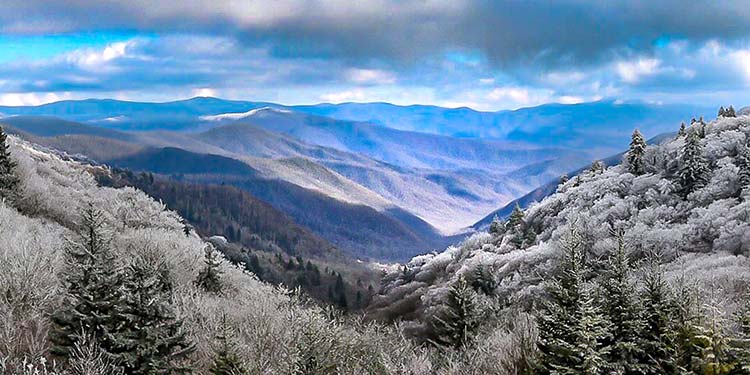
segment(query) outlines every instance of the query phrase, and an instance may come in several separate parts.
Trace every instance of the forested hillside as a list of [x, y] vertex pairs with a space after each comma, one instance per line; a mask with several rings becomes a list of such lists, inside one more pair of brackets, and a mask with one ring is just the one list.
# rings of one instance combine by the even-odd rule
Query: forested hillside
[[384, 319], [405, 319], [405, 329], [420, 339], [456, 347], [485, 346], [493, 337], [493, 317], [518, 315], [520, 310], [534, 314], [538, 331], [529, 329], [525, 317], [513, 331], [519, 339], [520, 349], [531, 359], [525, 368], [544, 373], [679, 373], [687, 371], [704, 374], [745, 373], [748, 363], [748, 285], [750, 274], [750, 116], [738, 117], [723, 109], [715, 121], [694, 120], [687, 128], [684, 123], [673, 140], [649, 147], [637, 130], [622, 163], [608, 168], [596, 161], [589, 170], [557, 186], [557, 192], [525, 211], [516, 208], [506, 222], [494, 221], [488, 233], [481, 233], [441, 253], [415, 257], [399, 271], [387, 275], [371, 309], [373, 314]]

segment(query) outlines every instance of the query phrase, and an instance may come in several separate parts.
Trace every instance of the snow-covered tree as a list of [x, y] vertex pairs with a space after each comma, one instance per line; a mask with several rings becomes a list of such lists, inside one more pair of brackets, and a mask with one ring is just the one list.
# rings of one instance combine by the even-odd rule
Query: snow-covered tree
[[569, 181], [569, 176], [566, 174], [562, 174], [560, 177], [559, 181], [559, 185], [563, 185]]
[[66, 290], [62, 305], [52, 315], [53, 327], [49, 337], [54, 344], [52, 351], [56, 356], [68, 357], [78, 341], [83, 337], [88, 337], [98, 342], [107, 352], [114, 353], [112, 335], [121, 326], [123, 319], [120, 308], [122, 303], [121, 298], [122, 274], [118, 268], [116, 259], [111, 249], [110, 244], [103, 231], [104, 222], [102, 212], [89, 205], [82, 213], [82, 220], [79, 233], [81, 242], [76, 243], [72, 242], [65, 247], [66, 265], [64, 276], [64, 283]]
[[194, 344], [187, 339], [187, 334], [182, 328], [182, 322], [178, 320], [171, 304], [172, 296], [172, 286], [168, 268], [164, 260], [155, 255], [149, 256], [135, 256], [126, 269], [121, 308], [124, 321], [112, 337], [114, 344], [112, 352], [125, 369], [126, 374], [148, 374], [169, 373], [186, 368], [180, 360], [194, 350]]
[[629, 151], [627, 153], [626, 158], [629, 172], [635, 175], [640, 175], [645, 173], [645, 166], [643, 158], [646, 148], [646, 142], [639, 130], [635, 129], [632, 135]]
[[222, 288], [221, 277], [222, 272], [220, 268], [221, 263], [221, 259], [213, 246], [209, 245], [204, 248], [204, 261], [205, 265], [198, 275], [195, 282], [197, 286], [210, 293], [220, 293]]
[[525, 239], [525, 230], [524, 213], [519, 204], [517, 202], [506, 224], [506, 232], [512, 234], [511, 242], [518, 247], [522, 247]]
[[724, 107], [722, 106], [720, 106], [717, 117], [725, 117], [726, 113], [726, 111]]
[[707, 181], [708, 170], [708, 166], [703, 154], [701, 139], [694, 129], [689, 133], [681, 154], [679, 162], [679, 169], [678, 173], [679, 179], [679, 185], [684, 197], [692, 192], [704, 186]]
[[681, 122], [680, 127], [678, 131], [678, 138], [683, 137], [686, 135], [686, 126], [684, 122]]
[[641, 333], [641, 337], [645, 358], [641, 358], [645, 364], [643, 374], [655, 374], [674, 373], [678, 369], [677, 365], [674, 327], [672, 317], [674, 310], [671, 305], [668, 285], [664, 277], [664, 272], [658, 256], [651, 254], [644, 278], [644, 289], [642, 293], [643, 315], [645, 326]]
[[625, 251], [624, 233], [618, 232], [616, 236], [617, 246], [614, 252], [609, 256], [606, 269], [602, 278], [601, 288], [603, 311], [611, 325], [610, 330], [611, 335], [606, 342], [610, 349], [609, 359], [612, 365], [612, 370], [618, 373], [631, 374], [642, 374], [645, 370], [640, 362], [644, 357], [644, 353], [641, 343], [640, 335], [644, 325], [641, 313], [642, 308], [634, 281], [631, 276], [632, 267]]
[[10, 150], [9, 150], [7, 142], [7, 137], [1, 126], [0, 128], [0, 200], [4, 200], [12, 202], [17, 196], [17, 192], [19, 181], [19, 179], [15, 172], [16, 164], [11, 158]]
[[601, 173], [605, 170], [605, 166], [603, 162], [599, 160], [595, 160], [592, 164], [590, 168], [590, 171], [595, 174]]
[[563, 374], [602, 374], [610, 366], [607, 362], [608, 349], [602, 345], [609, 336], [606, 319], [596, 304], [590, 289], [585, 280], [587, 269], [584, 262], [583, 241], [577, 230], [572, 229], [562, 241], [563, 256], [560, 275], [551, 281], [547, 288], [549, 300], [545, 302], [538, 317], [539, 337], [538, 345], [541, 355], [541, 366], [544, 373]]
[[230, 325], [227, 323], [226, 314], [223, 314], [221, 326], [219, 327], [220, 331], [216, 336], [217, 346], [214, 350], [213, 362], [209, 370], [210, 374], [215, 375], [242, 375], [248, 373], [241, 359], [236, 353], [236, 349], [234, 344]]
[[725, 117], [732, 117], [732, 118], [736, 117], [736, 112], [732, 105], [730, 105], [729, 108], [726, 109], [725, 113]]
[[433, 323], [436, 338], [433, 340], [435, 344], [441, 347], [456, 348], [460, 348], [470, 344], [482, 323], [485, 312], [478, 298], [477, 294], [465, 278], [461, 277], [448, 290], [446, 301], [443, 312], [434, 318]]
[[504, 225], [501, 221], [497, 216], [495, 216], [492, 221], [489, 228], [489, 233], [498, 236], [503, 233], [504, 233], [505, 230]]
[[740, 144], [738, 147], [737, 154], [735, 162], [739, 168], [739, 176], [738, 176], [740, 185], [742, 188], [746, 188], [750, 187], [750, 147], [744, 144]]

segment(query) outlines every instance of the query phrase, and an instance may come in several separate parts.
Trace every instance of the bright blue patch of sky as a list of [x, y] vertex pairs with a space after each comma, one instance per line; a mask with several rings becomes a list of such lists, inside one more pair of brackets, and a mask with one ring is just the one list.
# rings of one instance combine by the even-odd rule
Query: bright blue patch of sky
[[0, 63], [21, 60], [40, 60], [49, 58], [64, 53], [83, 48], [101, 48], [111, 43], [128, 40], [139, 34], [122, 32], [114, 33], [103, 33], [98, 33], [63, 34], [53, 35], [23, 36], [16, 36], [0, 35]]

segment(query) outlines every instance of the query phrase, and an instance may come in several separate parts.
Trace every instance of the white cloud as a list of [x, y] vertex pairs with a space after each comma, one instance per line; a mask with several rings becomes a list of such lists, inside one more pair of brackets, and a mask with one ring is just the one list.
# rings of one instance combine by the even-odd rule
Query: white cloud
[[327, 102], [335, 103], [339, 103], [349, 101], [362, 101], [367, 100], [367, 97], [363, 91], [359, 90], [348, 90], [346, 91], [336, 92], [324, 94], [320, 96], [320, 99]]
[[630, 83], [636, 83], [641, 80], [642, 77], [649, 76], [657, 73], [661, 65], [661, 60], [653, 58], [642, 58], [635, 61], [624, 61], [616, 63], [616, 70], [623, 82]]
[[0, 105], [5, 106], [26, 106], [30, 105], [34, 106], [53, 102], [72, 98], [69, 93], [5, 93], [0, 95]]
[[391, 84], [396, 82], [396, 77], [394, 73], [388, 71], [373, 69], [363, 69], [353, 68], [347, 70], [345, 74], [347, 80], [357, 84]]
[[194, 89], [192, 92], [192, 96], [195, 97], [217, 97], [219, 96], [216, 90], [211, 88], [197, 88], [199, 89]]
[[500, 87], [492, 90], [488, 95], [488, 99], [495, 101], [508, 100], [521, 104], [529, 103], [530, 99], [530, 95], [528, 90], [523, 88], [513, 87]]
[[103, 70], [105, 66], [109, 62], [122, 57], [128, 56], [128, 52], [138, 43], [134, 40], [129, 41], [110, 43], [102, 49], [86, 48], [73, 51], [66, 54], [62, 57], [69, 63], [74, 64], [84, 69], [91, 70]]
[[582, 103], [586, 101], [583, 97], [579, 96], [575, 96], [565, 95], [557, 98], [556, 102], [563, 104], [575, 104]]

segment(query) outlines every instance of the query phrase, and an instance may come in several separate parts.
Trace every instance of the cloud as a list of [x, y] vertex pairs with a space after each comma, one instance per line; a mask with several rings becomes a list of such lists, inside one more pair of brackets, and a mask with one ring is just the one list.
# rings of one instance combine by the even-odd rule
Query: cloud
[[362, 62], [376, 60], [404, 64], [412, 63], [423, 57], [454, 51], [479, 51], [493, 66], [514, 67], [530, 64], [555, 68], [596, 63], [611, 58], [613, 54], [637, 55], [654, 53], [665, 36], [678, 35], [695, 43], [715, 39], [734, 41], [749, 37], [750, 7], [742, 0], [714, 2], [705, 1], [687, 2], [679, 0], [640, 2], [617, 0], [604, 2], [592, 0], [528, 1], [371, 0], [351, 1], [342, 0], [210, 1], [161, 0], [158, 5], [146, 0], [106, 0], [94, 3], [86, 1], [51, 2], [42, 0], [8, 0], [4, 5], [0, 20], [3, 32], [19, 34], [113, 30], [137, 30], [160, 33], [194, 33], [229, 36], [248, 46], [268, 45], [276, 57], [323, 57]]
[[655, 58], [641, 59], [634, 61], [617, 62], [616, 67], [616, 71], [624, 82], [631, 83], [637, 83], [642, 77], [652, 75], [656, 73], [660, 67], [661, 61]]
[[396, 82], [396, 78], [394, 73], [386, 71], [374, 69], [363, 69], [351, 68], [346, 71], [345, 76], [351, 82], [358, 84], [391, 84]]
[[367, 100], [367, 97], [362, 90], [350, 90], [346, 91], [327, 93], [320, 96], [320, 99], [326, 102], [335, 103], [339, 103], [353, 101], [363, 101]]

